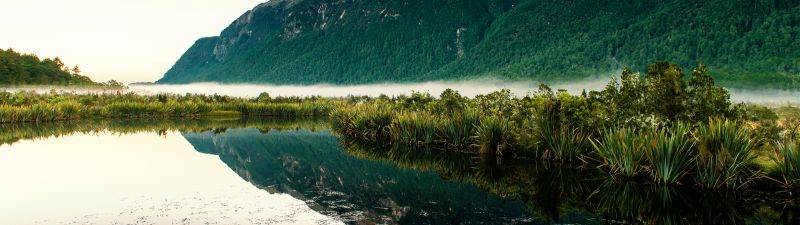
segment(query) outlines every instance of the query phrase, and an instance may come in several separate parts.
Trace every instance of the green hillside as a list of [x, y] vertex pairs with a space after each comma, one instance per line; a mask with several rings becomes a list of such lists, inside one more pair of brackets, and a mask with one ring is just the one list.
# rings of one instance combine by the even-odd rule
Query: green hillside
[[391, 81], [406, 82], [491, 76], [507, 79], [530, 79], [540, 81], [567, 81], [606, 75], [627, 66], [640, 71], [656, 60], [668, 60], [690, 68], [702, 63], [709, 65], [720, 83], [730, 87], [773, 88], [800, 88], [800, 0], [767, 1], [741, 0], [737, 1], [723, 0], [564, 1], [548, 0], [408, 0], [404, 1], [322, 0], [274, 0], [258, 6], [235, 21], [218, 36], [199, 39], [164, 76], [158, 83], [223, 82], [246, 82], [288, 84], [332, 83], [351, 84]]
[[41, 59], [35, 55], [31, 54], [22, 54], [10, 49], [6, 50], [0, 49], [0, 85], [66, 85], [89, 86], [99, 86], [103, 85], [116, 86], [121, 86], [121, 84], [114, 81], [105, 84], [95, 83], [89, 78], [80, 74], [80, 69], [76, 66], [70, 69], [59, 58], [49, 59], [50, 58]]

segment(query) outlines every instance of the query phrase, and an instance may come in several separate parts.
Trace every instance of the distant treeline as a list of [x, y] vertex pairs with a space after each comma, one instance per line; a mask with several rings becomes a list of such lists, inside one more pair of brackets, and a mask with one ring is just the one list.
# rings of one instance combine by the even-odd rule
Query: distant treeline
[[33, 54], [22, 54], [10, 49], [6, 50], [0, 49], [0, 85], [64, 85], [87, 86], [122, 86], [122, 84], [114, 80], [104, 83], [98, 83], [85, 76], [81, 75], [81, 71], [79, 67], [75, 66], [71, 68], [66, 65], [57, 57], [52, 59], [48, 58], [42, 59]]

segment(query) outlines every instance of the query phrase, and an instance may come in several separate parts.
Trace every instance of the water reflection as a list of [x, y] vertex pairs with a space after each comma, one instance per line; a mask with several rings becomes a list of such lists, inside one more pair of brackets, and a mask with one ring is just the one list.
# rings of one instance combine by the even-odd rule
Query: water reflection
[[447, 180], [468, 183], [509, 200], [520, 200], [524, 202], [533, 217], [552, 223], [583, 224], [606, 223], [641, 224], [798, 224], [798, 209], [795, 199], [786, 199], [769, 193], [705, 191], [693, 186], [665, 186], [610, 179], [601, 171], [591, 168], [574, 168], [531, 161], [520, 161], [498, 164], [496, 160], [472, 157], [459, 153], [452, 153], [442, 150], [395, 146], [391, 148], [369, 148], [353, 143], [348, 145], [347, 151], [351, 154], [366, 159], [392, 162], [401, 167], [434, 171]]
[[[601, 171], [594, 168], [575, 168], [532, 161], [498, 161], [452, 151], [438, 149], [398, 146], [376, 148], [352, 143], [341, 143], [327, 128], [324, 120], [288, 121], [284, 120], [236, 119], [232, 120], [196, 120], [178, 121], [136, 120], [46, 124], [0, 125], [0, 140], [10, 152], [21, 151], [19, 146], [37, 142], [19, 141], [27, 139], [46, 141], [62, 135], [78, 134], [123, 136], [144, 132], [151, 136], [180, 134], [180, 138], [196, 156], [211, 157], [240, 181], [244, 180], [264, 194], [287, 194], [317, 212], [349, 223], [374, 224], [606, 224], [612, 223], [639, 224], [799, 224], [800, 220], [796, 199], [779, 198], [767, 193], [727, 193], [705, 192], [689, 185], [672, 187], [610, 179]], [[192, 187], [165, 181], [154, 188], [154, 192]], [[205, 176], [209, 169], [201, 167], [190, 173], [199, 173], [196, 180], [215, 181]], [[71, 154], [85, 154], [72, 147], [60, 150], [63, 158]], [[103, 155], [106, 159], [96, 158], [92, 160], [115, 162], [117, 155]], [[191, 155], [181, 155], [181, 165], [191, 162]], [[110, 148], [116, 147], [114, 142], [97, 144]], [[165, 150], [172, 147], [154, 145], [155, 150]], [[82, 182], [93, 183], [92, 176], [86, 176]], [[150, 170], [149, 175], [171, 172]], [[147, 140], [155, 144], [169, 139]], [[15, 160], [0, 155], [0, 160]], [[14, 193], [0, 187], [0, 192]], [[71, 136], [59, 139], [75, 139]]]
[[339, 146], [337, 138], [327, 131], [312, 132], [307, 130], [275, 131], [263, 134], [254, 129], [232, 129], [222, 133], [204, 132], [183, 134], [198, 151], [219, 155], [224, 162], [246, 180], [271, 192], [287, 193], [310, 204], [314, 208], [327, 215], [332, 215], [345, 221], [362, 223], [438, 224], [523, 223], [534, 222], [521, 201], [505, 200], [495, 195], [480, 190], [471, 185], [443, 180], [437, 173], [399, 168], [389, 163], [360, 159], [346, 154]]
[[[336, 224], [336, 220], [314, 211], [303, 202], [286, 194], [265, 192], [242, 180], [215, 156], [198, 153], [178, 132], [164, 131], [175, 128], [154, 126], [139, 123], [146, 126], [135, 125], [118, 127], [116, 134], [99, 127], [76, 125], [49, 127], [45, 124], [31, 124], [31, 132], [26, 134], [20, 129], [13, 133], [2, 132], [12, 140], [18, 140], [0, 147], [0, 224], [275, 224]], [[26, 138], [39, 138], [35, 140], [19, 140]]]

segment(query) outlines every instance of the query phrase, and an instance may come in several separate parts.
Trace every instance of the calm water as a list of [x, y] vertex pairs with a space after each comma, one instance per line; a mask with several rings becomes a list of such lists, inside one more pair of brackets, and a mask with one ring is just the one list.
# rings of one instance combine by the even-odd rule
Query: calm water
[[768, 196], [700, 193], [690, 187], [672, 188], [631, 183], [606, 181], [599, 171], [585, 168], [571, 169], [525, 162], [503, 164], [469, 155], [449, 153], [433, 149], [396, 147], [388, 148], [369, 148], [341, 143], [328, 129], [324, 121], [204, 120], [200, 121], [101, 121], [50, 124], [0, 125], [0, 200], [0, 224], [333, 224], [348, 223], [371, 224], [594, 224], [621, 223], [686, 224], [708, 223], [787, 224], [798, 222], [798, 209], [792, 200], [769, 200]]

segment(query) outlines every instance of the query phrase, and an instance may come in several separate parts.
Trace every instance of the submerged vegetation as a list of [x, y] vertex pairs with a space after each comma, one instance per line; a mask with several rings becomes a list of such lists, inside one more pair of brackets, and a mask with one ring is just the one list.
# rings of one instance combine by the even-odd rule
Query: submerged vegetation
[[[656, 62], [642, 75], [624, 69], [621, 77], [610, 82], [605, 90], [572, 95], [564, 91], [554, 91], [543, 84], [537, 91], [521, 98], [513, 96], [508, 89], [472, 98], [465, 97], [452, 90], [447, 90], [437, 98], [425, 93], [414, 93], [410, 96], [386, 97], [361, 102], [351, 107], [334, 109], [330, 118], [333, 127], [347, 142], [376, 146], [399, 144], [478, 154], [501, 161], [525, 159], [576, 167], [598, 165], [618, 180], [640, 180], [669, 185], [694, 184], [709, 189], [736, 189], [746, 187], [755, 181], [764, 180], [766, 174], [786, 180], [795, 179], [796, 150], [786, 144], [797, 139], [799, 113], [791, 106], [773, 110], [762, 106], [730, 103], [728, 91], [716, 85], [707, 68], [701, 65], [694, 69], [688, 79], [679, 66], [666, 62]], [[775, 159], [773, 163], [762, 159], [771, 157]], [[771, 167], [783, 166], [777, 170]]]

